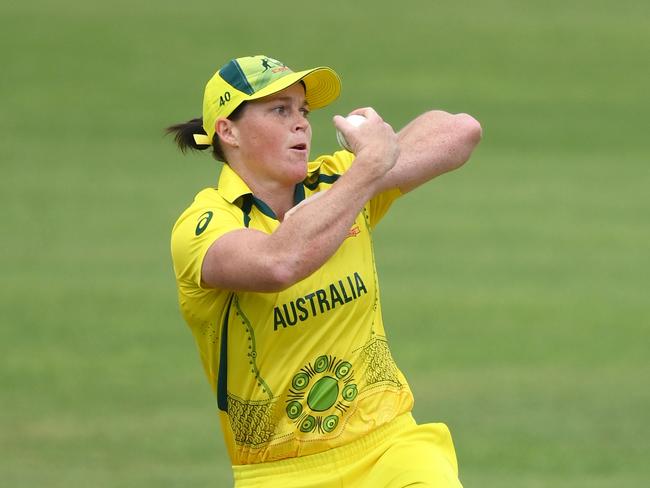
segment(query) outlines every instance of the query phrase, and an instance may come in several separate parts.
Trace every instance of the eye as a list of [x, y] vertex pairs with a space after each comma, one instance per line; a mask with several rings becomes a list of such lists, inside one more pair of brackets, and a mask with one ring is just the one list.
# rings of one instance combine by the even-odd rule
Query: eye
[[273, 108], [273, 111], [279, 114], [279, 115], [283, 115], [287, 113], [287, 109], [285, 105], [280, 105]]
[[300, 109], [301, 113], [302, 113], [303, 117], [308, 118], [310, 111], [307, 107], [304, 107]]

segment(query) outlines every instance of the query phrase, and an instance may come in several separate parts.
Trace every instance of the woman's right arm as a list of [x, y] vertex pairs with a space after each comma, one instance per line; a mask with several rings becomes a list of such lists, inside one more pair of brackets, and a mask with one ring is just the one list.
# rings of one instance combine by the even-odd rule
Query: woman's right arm
[[282, 290], [307, 277], [323, 265], [336, 251], [346, 237], [358, 214], [366, 203], [379, 191], [382, 178], [394, 165], [400, 152], [395, 132], [371, 109], [365, 109], [368, 122], [354, 128], [341, 117], [335, 117], [335, 124], [344, 134], [357, 155], [351, 167], [325, 192], [293, 210], [271, 235], [252, 229], [240, 229], [225, 234], [212, 243], [203, 260], [201, 275], [203, 283], [209, 287], [242, 291], [273, 292]]

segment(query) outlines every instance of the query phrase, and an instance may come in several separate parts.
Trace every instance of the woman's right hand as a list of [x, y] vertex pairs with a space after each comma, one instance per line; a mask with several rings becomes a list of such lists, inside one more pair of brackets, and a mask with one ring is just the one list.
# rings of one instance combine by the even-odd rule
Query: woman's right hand
[[334, 123], [336, 127], [345, 137], [356, 156], [352, 167], [358, 171], [362, 170], [365, 175], [373, 180], [383, 177], [395, 164], [399, 155], [400, 149], [397, 135], [391, 126], [383, 120], [373, 108], [367, 107], [354, 110], [350, 115], [355, 114], [363, 116], [368, 120], [358, 126], [351, 125], [344, 117], [338, 115], [334, 117]]

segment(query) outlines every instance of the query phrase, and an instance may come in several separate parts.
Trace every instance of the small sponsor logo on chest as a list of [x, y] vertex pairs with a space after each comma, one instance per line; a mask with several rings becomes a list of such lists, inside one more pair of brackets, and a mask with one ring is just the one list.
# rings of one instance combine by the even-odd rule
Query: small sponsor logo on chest
[[355, 237], [359, 235], [361, 231], [359, 225], [357, 225], [355, 224], [349, 231], [347, 237], [346, 235], [346, 239], [350, 237]]

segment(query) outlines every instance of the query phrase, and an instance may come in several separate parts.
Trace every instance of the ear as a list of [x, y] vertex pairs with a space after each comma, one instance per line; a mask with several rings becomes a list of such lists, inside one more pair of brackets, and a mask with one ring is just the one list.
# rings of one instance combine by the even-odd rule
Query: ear
[[232, 121], [226, 118], [219, 118], [215, 123], [215, 132], [218, 136], [220, 141], [230, 146], [237, 147], [239, 146], [238, 137], [237, 138], [238, 132]]

